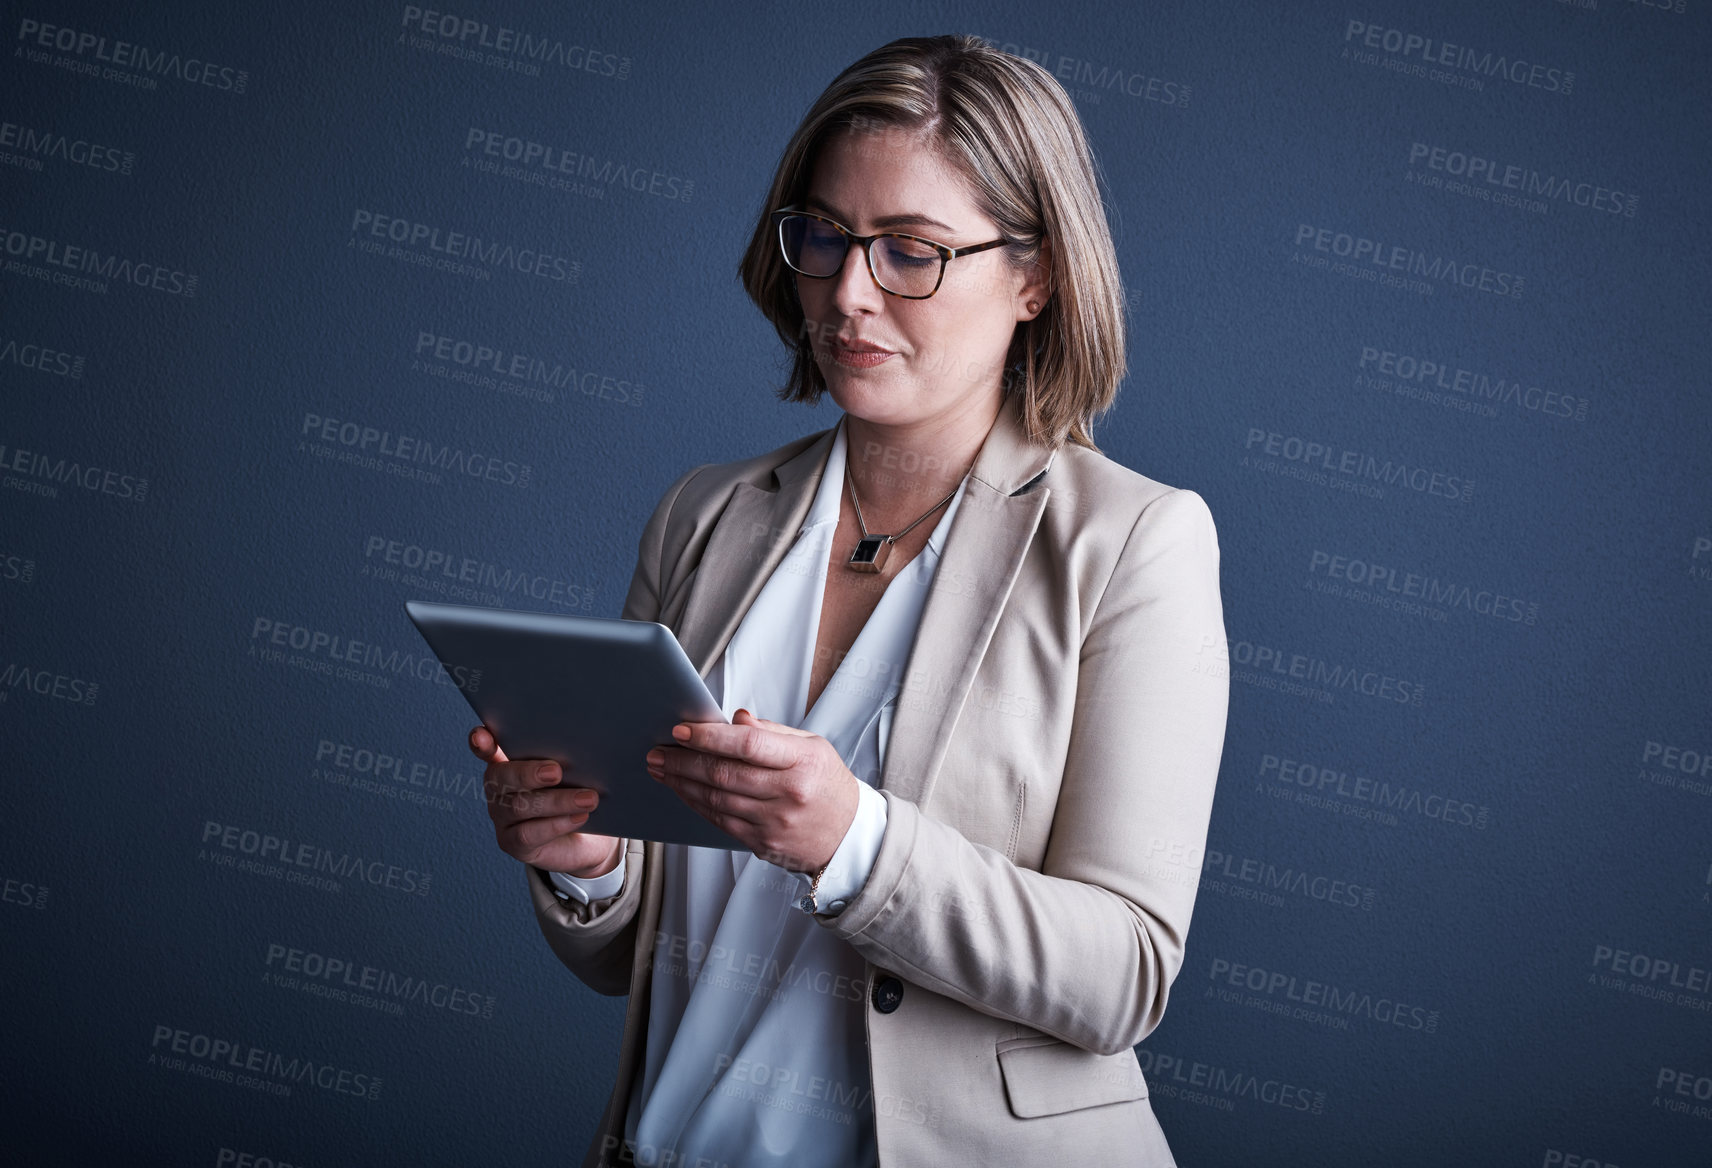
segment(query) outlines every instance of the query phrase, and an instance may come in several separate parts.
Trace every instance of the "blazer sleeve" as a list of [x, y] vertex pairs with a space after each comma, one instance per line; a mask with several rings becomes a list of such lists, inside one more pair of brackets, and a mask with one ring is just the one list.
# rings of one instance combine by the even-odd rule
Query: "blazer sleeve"
[[[616, 996], [629, 992], [632, 959], [636, 943], [635, 923], [646, 867], [644, 841], [626, 840], [624, 861], [625, 873], [621, 890], [614, 896], [585, 903], [556, 896], [544, 870], [524, 866], [538, 924], [552, 951], [577, 977], [601, 994]], [[660, 612], [666, 533], [671, 510], [684, 488], [707, 463], [686, 471], [668, 489], [645, 526], [639, 541], [637, 560], [620, 616], [628, 619], [655, 620]]]
[[1149, 502], [1133, 525], [1080, 648], [1072, 729], [1048, 845], [1040, 872], [1019, 866], [998, 850], [969, 842], [956, 828], [887, 791], [888, 827], [868, 882], [840, 915], [822, 921], [874, 964], [986, 1014], [1017, 1022], [1092, 1052], [1112, 1054], [1134, 1046], [1158, 1026], [1183, 957], [1224, 741], [1228, 688], [1216, 529], [1200, 495], [1178, 488]]

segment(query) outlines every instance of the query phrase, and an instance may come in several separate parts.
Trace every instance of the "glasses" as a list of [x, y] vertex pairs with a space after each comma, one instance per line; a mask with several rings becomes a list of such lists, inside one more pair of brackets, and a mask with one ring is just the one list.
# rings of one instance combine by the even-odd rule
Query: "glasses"
[[906, 299], [928, 299], [939, 289], [949, 260], [1009, 243], [1003, 238], [984, 243], [954, 248], [917, 236], [899, 233], [859, 236], [830, 218], [787, 207], [771, 212], [778, 222], [779, 241], [785, 262], [795, 273], [817, 279], [835, 278], [842, 269], [851, 243], [862, 245], [874, 282], [885, 292]]

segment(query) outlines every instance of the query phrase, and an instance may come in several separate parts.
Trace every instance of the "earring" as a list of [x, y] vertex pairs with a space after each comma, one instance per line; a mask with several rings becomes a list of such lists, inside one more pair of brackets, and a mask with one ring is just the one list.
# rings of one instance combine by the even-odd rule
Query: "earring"
[[1027, 308], [1030, 312], [1034, 312], [1038, 310], [1038, 302], [1031, 300], [1027, 302]]

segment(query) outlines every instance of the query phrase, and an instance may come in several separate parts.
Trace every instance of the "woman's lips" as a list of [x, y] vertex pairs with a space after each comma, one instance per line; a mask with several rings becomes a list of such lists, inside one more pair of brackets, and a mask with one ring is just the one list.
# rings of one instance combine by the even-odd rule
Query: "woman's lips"
[[876, 366], [895, 354], [889, 351], [872, 347], [862, 348], [850, 348], [834, 339], [830, 345], [831, 354], [839, 364], [854, 368], [866, 368]]

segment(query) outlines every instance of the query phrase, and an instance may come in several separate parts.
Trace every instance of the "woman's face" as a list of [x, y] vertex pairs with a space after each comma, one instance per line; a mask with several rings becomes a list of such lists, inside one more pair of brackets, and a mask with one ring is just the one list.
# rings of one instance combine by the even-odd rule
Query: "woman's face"
[[[794, 275], [813, 352], [834, 400], [845, 412], [875, 423], [901, 425], [946, 418], [996, 402], [1005, 357], [1018, 322], [1034, 317], [1026, 302], [1044, 303], [1042, 285], [1006, 262], [1003, 247], [951, 259], [938, 290], [928, 299], [912, 300], [890, 295], [876, 284], [859, 247], [851, 245], [838, 275], [822, 279]], [[861, 235], [896, 230], [956, 248], [999, 238], [997, 226], [977, 210], [960, 176], [919, 136], [884, 128], [838, 135], [824, 143], [811, 174], [803, 206]], [[841, 342], [868, 342], [890, 355], [849, 352]]]

